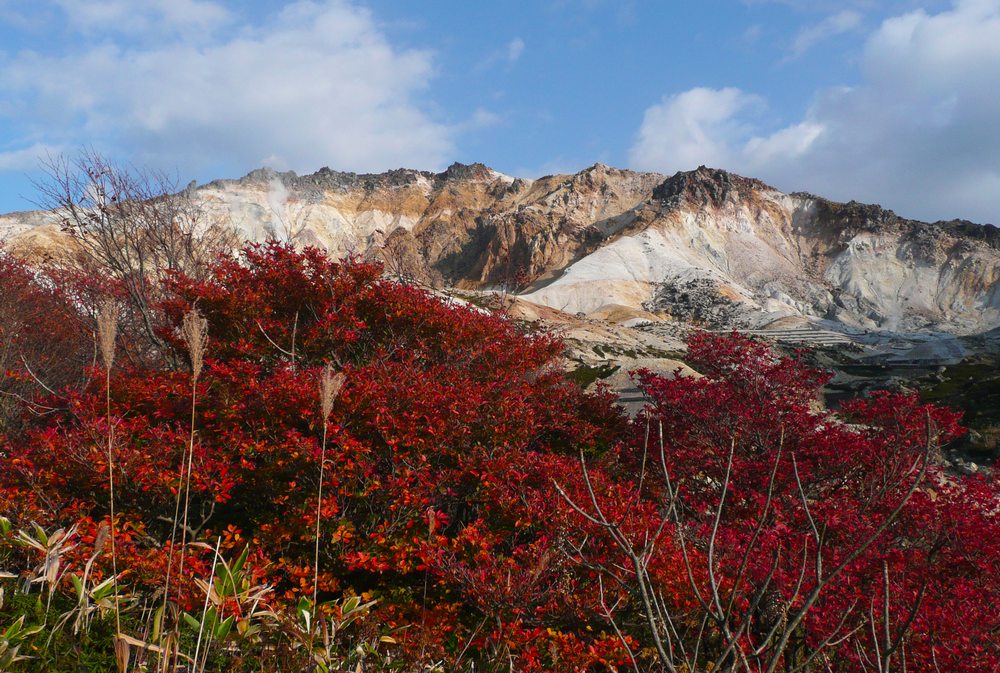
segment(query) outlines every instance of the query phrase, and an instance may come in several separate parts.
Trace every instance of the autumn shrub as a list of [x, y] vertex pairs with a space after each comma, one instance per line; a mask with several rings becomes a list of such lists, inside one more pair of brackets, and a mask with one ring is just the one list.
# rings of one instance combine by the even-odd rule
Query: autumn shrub
[[80, 383], [84, 376], [84, 369], [92, 360], [94, 352], [86, 315], [74, 303], [58, 279], [34, 269], [12, 256], [0, 250], [0, 376], [0, 430], [17, 424], [25, 411], [30, 408], [36, 413], [43, 413], [47, 410], [32, 404], [39, 387], [45, 386], [54, 391]]
[[[618, 617], [626, 632], [661, 649], [659, 658], [700, 670], [795, 671], [985, 671], [1000, 665], [997, 565], [1000, 559], [997, 485], [984, 478], [960, 478], [946, 471], [938, 451], [962, 432], [956, 412], [920, 403], [914, 395], [881, 393], [847, 403], [835, 414], [818, 406], [820, 389], [830, 375], [806, 367], [765, 345], [740, 336], [700, 333], [690, 338], [687, 361], [704, 376], [670, 378], [639, 372], [640, 387], [653, 402], [634, 422], [633, 439], [590, 466], [620, 480], [647, 476], [632, 492], [633, 502], [659, 502], [659, 514], [631, 531], [620, 513], [622, 495], [572, 493], [567, 499], [617, 537], [617, 547], [640, 558], [633, 568], [607, 565], [607, 550], [580, 546], [579, 561], [599, 567], [607, 583], [628, 587]], [[656, 600], [665, 580], [658, 574], [665, 564], [667, 575], [686, 577], [685, 603], [669, 593]]]
[[[156, 339], [168, 352], [129, 359], [128, 329], [110, 379], [108, 411], [103, 370], [31, 398], [45, 414], [23, 413], [1, 438], [0, 511], [19, 530], [74, 528], [74, 544], [59, 552], [65, 580], [56, 580], [57, 601], [72, 593], [72, 578], [91, 562], [94, 583], [109, 578], [109, 472], [113, 470], [117, 519], [114, 528], [126, 634], [163, 644], [166, 623], [176, 624], [177, 647], [218, 670], [305, 670], [381, 664], [403, 670], [603, 671], [607, 670], [848, 671], [985, 671], [996, 665], [998, 528], [996, 484], [947, 474], [936, 451], [961, 432], [955, 414], [905, 396], [878, 395], [830, 413], [817, 403], [827, 377], [744, 337], [697, 334], [689, 344], [688, 360], [703, 376], [666, 378], [640, 372], [638, 381], [651, 403], [636, 419], [626, 419], [607, 392], [586, 393], [563, 373], [561, 342], [489, 312], [386, 279], [378, 265], [269, 242], [220, 259], [202, 276], [169, 275], [161, 289]], [[193, 377], [183, 326], [201, 315], [209, 334], [198, 377]], [[9, 541], [0, 543], [0, 560], [12, 568], [38, 564], [38, 551]], [[76, 305], [95, 306], [105, 280], [74, 279]], [[166, 612], [157, 616], [168, 568], [172, 574]], [[182, 500], [186, 527], [175, 535]]]
[[[556, 365], [562, 347], [553, 337], [527, 334], [507, 320], [382, 279], [379, 266], [358, 261], [333, 262], [319, 252], [271, 244], [249, 247], [237, 258], [221, 258], [205, 281], [177, 275], [170, 280], [161, 338], [181, 361], [187, 352], [179, 329], [184, 315], [195, 306], [208, 322], [209, 339], [203, 371], [197, 382], [196, 438], [191, 469], [190, 536], [207, 542], [221, 536], [223, 553], [233, 554], [249, 543], [279, 602], [312, 595], [318, 465], [322, 427], [317, 388], [323, 369], [330, 364], [346, 377], [330, 414], [320, 529], [319, 599], [345, 594], [378, 597], [378, 614], [387, 627], [405, 627], [397, 639], [412, 658], [430, 661], [457, 660], [491, 648], [531, 669], [570, 659], [585, 667], [620, 648], [604, 629], [579, 629], [578, 614], [558, 590], [577, 570], [559, 553], [544, 504], [557, 501], [550, 480], [533, 474], [547, 459], [551, 469], [571, 469], [576, 451], [605, 452], [624, 431], [625, 421], [606, 396], [585, 395]], [[185, 370], [148, 369], [125, 362], [111, 374], [111, 404], [115, 441], [112, 464], [119, 512], [118, 556], [135, 590], [152, 594], [162, 585], [191, 412], [191, 378]], [[107, 428], [102, 385], [95, 384], [48, 400], [57, 410], [5, 439], [11, 462], [2, 479], [4, 491], [33, 509], [14, 512], [19, 526], [36, 519], [52, 526], [106, 517], [108, 451], [95, 441]], [[210, 573], [212, 557], [203, 549], [174, 550], [188, 555], [179, 608], [195, 610], [200, 595], [193, 578]], [[523, 595], [479, 599], [511, 574], [534, 575], [535, 584], [517, 587]], [[488, 559], [496, 574], [492, 587], [471, 582], [462, 570]], [[560, 626], [558, 635], [547, 636], [549, 625]]]

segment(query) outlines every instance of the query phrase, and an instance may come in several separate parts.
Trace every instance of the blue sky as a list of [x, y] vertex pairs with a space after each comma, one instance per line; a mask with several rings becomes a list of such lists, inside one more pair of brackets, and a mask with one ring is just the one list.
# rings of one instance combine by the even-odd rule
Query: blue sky
[[401, 166], [437, 170], [454, 161], [482, 161], [505, 173], [530, 177], [577, 170], [596, 162], [668, 173], [708, 164], [763, 179], [786, 191], [806, 190], [836, 199], [878, 202], [908, 216], [932, 219], [955, 217], [1000, 222], [1000, 0], [841, 0], [618, 0], [543, 0], [501, 3], [384, 0], [236, 1], [213, 0], [0, 0], [0, 211], [30, 208], [39, 157], [90, 146], [116, 160], [168, 170], [182, 183], [242, 175], [261, 164], [306, 173], [325, 165], [339, 170], [378, 171]]

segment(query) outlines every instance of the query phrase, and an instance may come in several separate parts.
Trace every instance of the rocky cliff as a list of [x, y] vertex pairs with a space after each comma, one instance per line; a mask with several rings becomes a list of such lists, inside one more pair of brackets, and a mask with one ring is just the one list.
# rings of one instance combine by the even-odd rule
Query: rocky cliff
[[[383, 258], [389, 272], [437, 286], [517, 290], [529, 301], [573, 313], [672, 317], [721, 326], [760, 327], [789, 317], [871, 328], [973, 332], [1000, 326], [1000, 233], [995, 227], [958, 221], [931, 224], [907, 220], [874, 205], [836, 203], [806, 193], [784, 194], [759, 181], [704, 167], [670, 176], [621, 170], [598, 164], [576, 174], [530, 180], [508, 177], [480, 164], [453, 166], [441, 173], [399, 169], [376, 175], [338, 172], [326, 168], [306, 177], [260, 169], [238, 180], [222, 180], [186, 190], [211, 220], [225, 222], [251, 241], [272, 237], [325, 247], [335, 255], [354, 253]], [[62, 240], [50, 214], [18, 213], [0, 217], [0, 237], [21, 252], [57, 247]]]
[[1000, 321], [1000, 233], [994, 226], [957, 222], [922, 223], [905, 219], [877, 206], [852, 203], [839, 204], [805, 193], [784, 194], [760, 182], [716, 170], [701, 168], [664, 179], [644, 202], [626, 214], [632, 222], [604, 246], [569, 267], [558, 280], [528, 296], [536, 301], [582, 312], [595, 310], [600, 301], [632, 305], [646, 295], [643, 305], [654, 310], [687, 309], [682, 297], [705, 313], [761, 325], [790, 315], [831, 320], [857, 326], [902, 329], [928, 328], [975, 332]]

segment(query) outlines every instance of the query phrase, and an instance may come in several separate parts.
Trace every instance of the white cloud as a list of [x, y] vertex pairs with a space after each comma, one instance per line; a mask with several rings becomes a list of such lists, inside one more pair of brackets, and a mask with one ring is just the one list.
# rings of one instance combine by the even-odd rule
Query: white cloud
[[208, 0], [54, 0], [55, 4], [64, 12], [71, 28], [88, 32], [113, 33], [145, 33], [151, 31], [166, 32], [175, 31], [207, 31], [219, 26], [230, 20], [230, 12], [219, 3]]
[[450, 127], [455, 135], [459, 135], [473, 133], [485, 129], [496, 127], [504, 123], [504, 116], [483, 107], [479, 107], [474, 110], [469, 118], [455, 124]]
[[747, 134], [749, 127], [741, 119], [739, 115], [761, 109], [763, 100], [735, 88], [716, 89], [696, 88], [677, 95], [664, 97], [660, 103], [647, 109], [630, 156], [631, 164], [641, 169], [653, 167], [662, 170], [675, 170], [704, 164], [729, 165], [734, 159], [734, 146]]
[[60, 148], [42, 143], [36, 143], [26, 148], [8, 151], [0, 151], [0, 170], [7, 171], [27, 171], [37, 169], [41, 162], [60, 153]]
[[[813, 191], [833, 198], [879, 202], [908, 216], [929, 219], [960, 217], [1000, 224], [1000, 92], [1000, 39], [1000, 0], [958, 0], [949, 9], [933, 14], [921, 9], [885, 20], [867, 39], [862, 64], [864, 80], [859, 86], [818, 91], [805, 117], [778, 129], [767, 128], [753, 106], [737, 104], [756, 97], [743, 91], [697, 89], [667, 98], [647, 110], [630, 155], [634, 167], [669, 172], [708, 163], [770, 181], [781, 189]], [[683, 104], [691, 99], [701, 101], [699, 105]]]
[[474, 70], [478, 72], [483, 72], [499, 65], [505, 65], [509, 67], [515, 64], [521, 57], [525, 49], [526, 45], [523, 39], [519, 37], [515, 37], [508, 42], [503, 48], [492, 51], [474, 66]]
[[[97, 11], [113, 18], [127, 3], [111, 0], [92, 3], [61, 1], [81, 30], [101, 30], [104, 40], [89, 40], [98, 45], [56, 57], [25, 52], [6, 59], [0, 72], [0, 97], [9, 103], [0, 113], [30, 127], [23, 135], [58, 135], [53, 128], [75, 143], [82, 136], [97, 147], [128, 148], [133, 160], [187, 172], [220, 164], [252, 167], [267, 159], [306, 171], [326, 165], [353, 170], [378, 170], [405, 165], [434, 168], [444, 165], [452, 152], [454, 129], [429, 118], [417, 101], [435, 71], [430, 52], [396, 49], [380, 31], [370, 13], [345, 0], [296, 1], [261, 25], [237, 25], [222, 39], [206, 32], [141, 40], [139, 46], [126, 46], [114, 40], [115, 29], [101, 29]], [[141, 16], [178, 27], [187, 23], [207, 30], [231, 18], [218, 12], [216, 4], [199, 0], [146, 0]], [[141, 21], [129, 30], [142, 31]]]
[[826, 130], [822, 124], [811, 121], [805, 121], [795, 125], [787, 127], [765, 137], [753, 137], [746, 141], [743, 152], [747, 160], [761, 166], [766, 166], [772, 162], [798, 158], [806, 154], [820, 138]]
[[507, 46], [507, 61], [512, 64], [519, 60], [525, 49], [525, 42], [520, 37], [516, 37], [509, 42]]
[[807, 26], [801, 29], [794, 38], [786, 60], [792, 60], [799, 57], [815, 45], [820, 42], [840, 34], [854, 30], [861, 24], [862, 16], [859, 12], [851, 10], [843, 10], [835, 14], [829, 16], [818, 23]]

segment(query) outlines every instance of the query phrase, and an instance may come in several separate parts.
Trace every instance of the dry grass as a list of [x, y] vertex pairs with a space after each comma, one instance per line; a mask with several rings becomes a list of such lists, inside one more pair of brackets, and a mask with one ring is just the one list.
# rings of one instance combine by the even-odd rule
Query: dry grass
[[320, 466], [317, 499], [315, 539], [313, 609], [317, 606], [319, 582], [318, 578], [319, 570], [320, 526], [322, 515], [322, 503], [323, 483], [325, 475], [325, 458], [327, 445], [328, 423], [334, 402], [343, 386], [346, 379], [345, 375], [341, 372], [334, 374], [331, 366], [327, 365], [324, 369], [320, 381], [320, 408], [323, 425], [321, 445]]
[[196, 382], [202, 370], [208, 338], [207, 320], [196, 309], [185, 314], [182, 324], [182, 336], [188, 349], [192, 371], [192, 381]]
[[[166, 618], [169, 597], [177, 528], [180, 518], [181, 538], [181, 552], [178, 571], [178, 597], [181, 589], [181, 580], [184, 574], [187, 542], [190, 501], [190, 488], [196, 430], [195, 429], [197, 401], [197, 383], [203, 368], [208, 339], [208, 328], [207, 321], [196, 309], [185, 314], [182, 322], [181, 335], [188, 348], [191, 370], [191, 408], [189, 442], [181, 461], [180, 478], [175, 503], [175, 511], [172, 523], [170, 548], [164, 589], [163, 606], [163, 618]], [[182, 489], [184, 505], [182, 518], [180, 507]]]
[[117, 551], [115, 537], [115, 497], [114, 474], [115, 470], [114, 451], [114, 430], [111, 409], [110, 391], [111, 375], [115, 355], [119, 315], [118, 307], [112, 301], [107, 301], [100, 307], [97, 323], [98, 344], [105, 368], [108, 476], [109, 484], [109, 499], [110, 533], [116, 628], [116, 644], [121, 635], [121, 623], [119, 597], [117, 557]]

